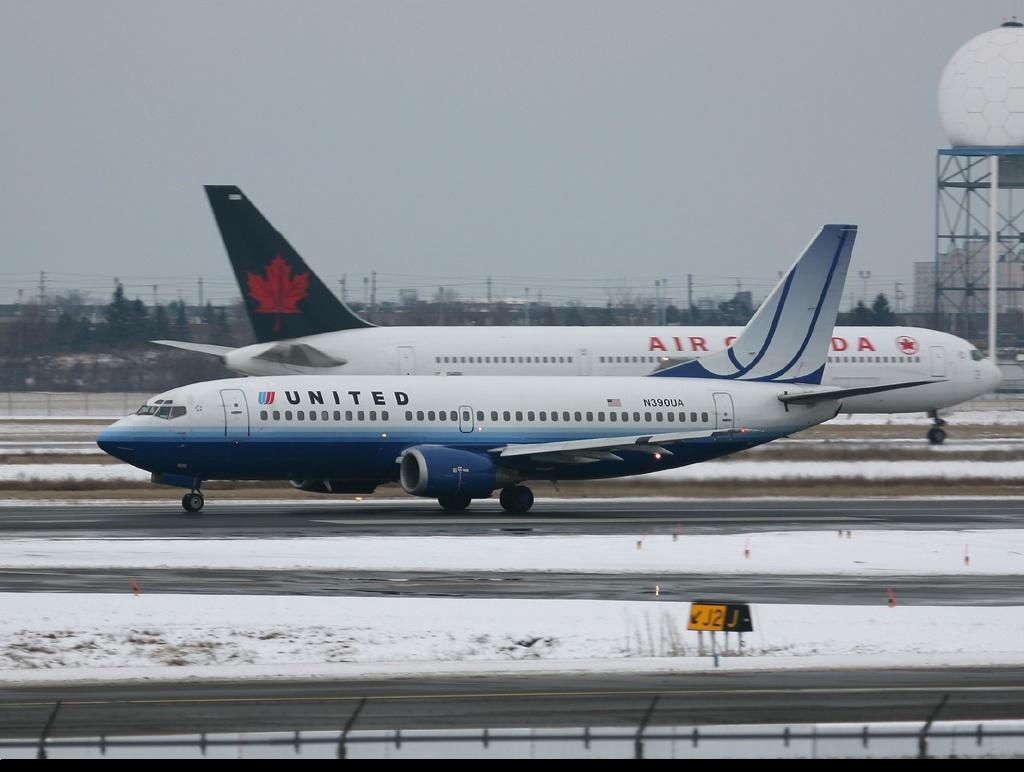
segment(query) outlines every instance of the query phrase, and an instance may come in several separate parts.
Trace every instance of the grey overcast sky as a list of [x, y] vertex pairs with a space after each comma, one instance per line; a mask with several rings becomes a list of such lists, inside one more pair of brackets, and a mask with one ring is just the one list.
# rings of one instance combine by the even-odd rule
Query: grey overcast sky
[[106, 298], [114, 275], [137, 287], [161, 277], [228, 277], [226, 259], [201, 187], [205, 183], [237, 183], [325, 278], [381, 271], [383, 286], [400, 286], [403, 276], [496, 276], [544, 288], [544, 278], [618, 278], [638, 283], [666, 276], [678, 298], [684, 274], [770, 278], [787, 266], [821, 222], [853, 222], [862, 226], [850, 274], [869, 269], [880, 290], [911, 278], [913, 261], [933, 258], [935, 148], [946, 145], [937, 118], [936, 90], [945, 61], [969, 38], [1024, 12], [1024, 0], [775, 0], [771, 2], [539, 1], [235, 1], [0, 0], [0, 302], [12, 302], [17, 286], [34, 293], [38, 270], [48, 271], [56, 286], [80, 286]]

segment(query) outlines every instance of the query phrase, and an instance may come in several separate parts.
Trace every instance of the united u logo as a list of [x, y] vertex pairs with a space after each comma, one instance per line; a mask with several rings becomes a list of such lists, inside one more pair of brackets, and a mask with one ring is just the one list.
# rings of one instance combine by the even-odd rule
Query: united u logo
[[259, 392], [258, 400], [260, 405], [270, 405], [274, 403], [275, 392], [271, 391], [269, 392]]

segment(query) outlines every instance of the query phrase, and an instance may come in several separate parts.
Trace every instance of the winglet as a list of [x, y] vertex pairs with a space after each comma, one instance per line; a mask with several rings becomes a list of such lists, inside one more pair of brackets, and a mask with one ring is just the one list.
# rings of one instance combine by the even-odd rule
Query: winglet
[[857, 226], [830, 224], [823, 227], [764, 302], [732, 345], [722, 351], [652, 373], [652, 377], [684, 377], [789, 383], [820, 384], [857, 231]]

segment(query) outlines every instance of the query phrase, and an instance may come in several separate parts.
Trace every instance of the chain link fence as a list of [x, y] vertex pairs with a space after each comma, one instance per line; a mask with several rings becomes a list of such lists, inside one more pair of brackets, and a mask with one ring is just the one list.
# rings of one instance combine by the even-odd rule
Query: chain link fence
[[615, 758], [707, 758], [1003, 758], [1024, 756], [1024, 720], [975, 722], [961, 721], [872, 724], [818, 724], [790, 725], [612, 727], [540, 729], [354, 730], [349, 727], [335, 731], [278, 732], [149, 736], [110, 736], [0, 740], [0, 757], [7, 759], [24, 758], [361, 758], [580, 758], [584, 759]]
[[86, 392], [0, 392], [0, 418], [28, 419], [51, 418], [97, 418], [110, 419], [119, 418], [133, 412], [153, 394], [146, 393], [126, 392], [91, 393]]

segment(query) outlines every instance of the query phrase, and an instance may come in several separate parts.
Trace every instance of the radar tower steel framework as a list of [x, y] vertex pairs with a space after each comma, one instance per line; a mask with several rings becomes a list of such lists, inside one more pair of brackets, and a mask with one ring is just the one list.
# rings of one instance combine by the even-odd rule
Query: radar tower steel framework
[[[934, 298], [934, 321], [937, 328], [950, 330], [969, 340], [979, 340], [985, 336], [984, 317], [990, 313], [989, 299], [992, 277], [998, 280], [996, 312], [1019, 308], [1018, 297], [1010, 298], [1024, 289], [1024, 193], [1014, 194], [1024, 189], [1024, 147], [957, 147], [938, 151], [936, 163], [937, 174]], [[992, 333], [993, 316], [989, 324], [988, 348], [993, 349], [996, 342]], [[994, 276], [989, 267], [994, 246], [996, 268]], [[991, 206], [993, 199], [993, 170], [996, 184], [995, 209]], [[999, 163], [996, 171], [992, 158]]]

